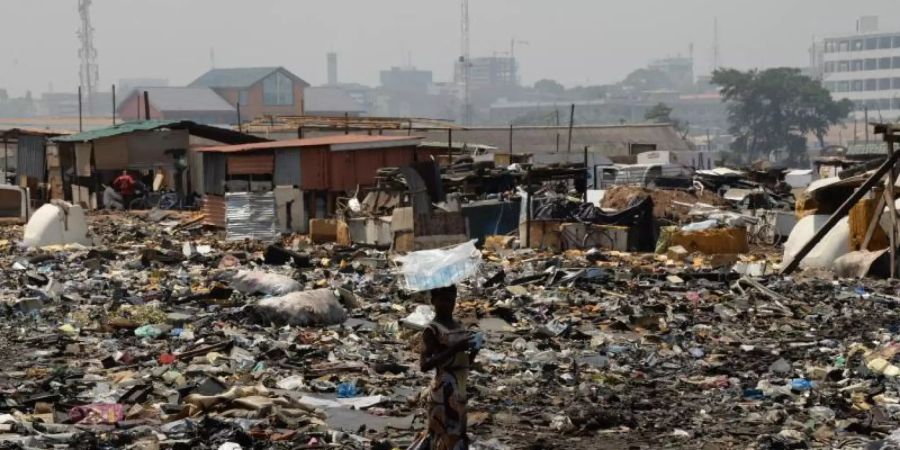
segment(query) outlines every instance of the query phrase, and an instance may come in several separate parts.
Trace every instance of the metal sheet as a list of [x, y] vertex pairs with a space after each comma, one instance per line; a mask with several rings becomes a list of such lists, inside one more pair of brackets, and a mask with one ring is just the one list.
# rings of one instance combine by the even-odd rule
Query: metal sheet
[[300, 186], [302, 182], [301, 171], [301, 151], [296, 149], [287, 149], [285, 150], [277, 150], [275, 153], [275, 161], [274, 182], [276, 186]]
[[217, 195], [204, 195], [203, 200], [203, 211], [204, 215], [203, 224], [219, 228], [226, 228], [226, 206], [224, 197]]
[[326, 148], [313, 148], [311, 149], [304, 149], [301, 154], [301, 189], [304, 191], [316, 191], [327, 190], [329, 186], [328, 168], [330, 168], [327, 164], [329, 153]]
[[28, 136], [24, 135], [19, 137], [17, 147], [17, 175], [21, 181], [22, 175], [44, 181], [46, 170], [45, 138], [41, 136]]
[[226, 241], [239, 241], [247, 239], [258, 240], [275, 240], [278, 236], [275, 200], [274, 191], [256, 193], [244, 192], [226, 193], [225, 198], [226, 208]]
[[227, 156], [227, 160], [228, 174], [233, 175], [273, 174], [274, 166], [274, 158], [272, 153], [263, 153], [259, 154], [236, 154]]
[[224, 195], [225, 191], [226, 171], [226, 157], [224, 154], [212, 153], [203, 153], [203, 170], [204, 184], [203, 188], [205, 194]]

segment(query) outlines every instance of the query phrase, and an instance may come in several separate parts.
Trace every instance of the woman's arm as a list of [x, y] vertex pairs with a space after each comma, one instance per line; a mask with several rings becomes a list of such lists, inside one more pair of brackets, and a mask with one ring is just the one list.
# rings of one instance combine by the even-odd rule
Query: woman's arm
[[463, 340], [448, 348], [444, 348], [437, 340], [430, 328], [426, 328], [423, 332], [422, 336], [424, 347], [420, 360], [420, 369], [424, 372], [428, 371], [449, 361], [456, 353], [466, 350], [469, 346], [468, 340]]

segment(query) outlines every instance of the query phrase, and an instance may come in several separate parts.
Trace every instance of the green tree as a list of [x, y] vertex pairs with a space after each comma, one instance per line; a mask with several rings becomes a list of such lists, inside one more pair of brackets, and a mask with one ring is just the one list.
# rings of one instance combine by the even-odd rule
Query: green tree
[[799, 69], [789, 68], [774, 68], [761, 71], [753, 70], [744, 72], [733, 69], [721, 69], [714, 72], [711, 82], [721, 87], [722, 100], [729, 102], [728, 108], [729, 130], [736, 138], [733, 149], [743, 155], [746, 163], [768, 156], [772, 151], [785, 150], [790, 164], [803, 163], [806, 159], [806, 135], [813, 133], [823, 145], [828, 128], [846, 118], [851, 108], [851, 103], [847, 100], [835, 102], [827, 91], [816, 81], [801, 74]]
[[539, 92], [559, 96], [565, 94], [566, 90], [564, 86], [558, 82], [554, 80], [548, 79], [542, 79], [537, 81], [534, 85], [534, 89]]
[[671, 113], [673, 109], [664, 103], [660, 102], [645, 113], [644, 119], [651, 122], [658, 123], [672, 123]]
[[658, 90], [665, 90], [674, 89], [673, 83], [665, 73], [656, 69], [651, 69], [641, 68], [632, 72], [620, 83], [623, 87], [630, 88], [638, 92]]
[[681, 133], [683, 138], [686, 137], [689, 131], [689, 126], [687, 122], [672, 117], [673, 109], [664, 103], [660, 102], [648, 110], [645, 114], [644, 119], [649, 122], [658, 123], [667, 123], [672, 125], [675, 129]]

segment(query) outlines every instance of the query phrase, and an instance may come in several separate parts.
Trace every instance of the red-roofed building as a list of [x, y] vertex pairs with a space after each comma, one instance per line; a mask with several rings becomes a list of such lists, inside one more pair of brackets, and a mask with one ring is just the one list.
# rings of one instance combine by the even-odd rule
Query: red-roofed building
[[337, 198], [374, 185], [376, 173], [382, 167], [402, 167], [430, 157], [430, 151], [419, 147], [421, 136], [406, 136], [330, 135], [316, 137], [251, 144], [203, 147], [197, 150], [203, 155], [204, 186], [203, 193], [207, 224], [226, 228], [228, 208], [226, 196], [230, 193], [247, 192], [254, 193], [275, 192], [280, 231], [304, 231], [309, 218], [331, 217], [335, 211]]

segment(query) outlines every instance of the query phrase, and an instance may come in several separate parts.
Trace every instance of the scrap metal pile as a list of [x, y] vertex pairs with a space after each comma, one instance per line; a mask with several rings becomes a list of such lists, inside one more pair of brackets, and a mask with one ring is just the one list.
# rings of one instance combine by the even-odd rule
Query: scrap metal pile
[[[0, 441], [3, 448], [405, 448], [424, 427], [420, 394], [431, 376], [418, 370], [419, 332], [432, 313], [426, 295], [406, 292], [390, 253], [357, 247], [313, 246], [293, 236], [277, 247], [256, 242], [224, 243], [189, 219], [116, 214], [88, 217], [95, 244], [21, 248], [22, 227], [0, 228], [2, 320], [0, 324]], [[840, 281], [828, 279], [744, 278], [732, 271], [733, 260], [688, 254], [636, 254], [591, 250], [553, 253], [513, 248], [487, 240], [478, 276], [461, 284], [457, 315], [466, 326], [480, 329], [488, 338], [468, 379], [471, 449], [543, 448], [879, 448], [900, 443], [900, 415], [898, 285], [885, 281]]]

